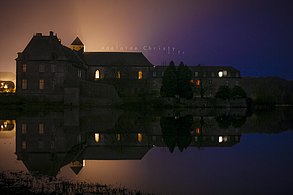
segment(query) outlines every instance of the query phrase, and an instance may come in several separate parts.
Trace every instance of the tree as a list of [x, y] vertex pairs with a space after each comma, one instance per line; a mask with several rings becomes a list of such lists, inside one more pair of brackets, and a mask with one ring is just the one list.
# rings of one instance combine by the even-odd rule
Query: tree
[[177, 92], [180, 97], [184, 97], [185, 98], [190, 99], [193, 97], [193, 93], [191, 84], [190, 82], [192, 78], [192, 73], [190, 69], [181, 62], [177, 70], [177, 84], [178, 90]]
[[227, 86], [221, 86], [218, 88], [218, 92], [217, 90], [215, 97], [218, 98], [223, 99], [225, 100], [230, 98], [231, 96], [231, 89]]
[[169, 65], [165, 71], [164, 74], [162, 81], [162, 85], [160, 91], [161, 96], [164, 97], [173, 97], [176, 95], [177, 91], [177, 84], [176, 69], [175, 65], [173, 61], [171, 61]]
[[234, 86], [231, 92], [231, 97], [235, 97], [246, 98], [247, 97], [246, 93], [242, 87], [238, 86]]

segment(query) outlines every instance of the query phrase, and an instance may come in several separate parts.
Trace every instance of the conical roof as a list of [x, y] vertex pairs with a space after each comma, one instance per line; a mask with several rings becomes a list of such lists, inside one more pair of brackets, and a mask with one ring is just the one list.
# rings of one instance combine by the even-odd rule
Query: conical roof
[[76, 39], [70, 44], [73, 45], [82, 45], [83, 47], [84, 44], [82, 42], [79, 38], [80, 37], [76, 37]]

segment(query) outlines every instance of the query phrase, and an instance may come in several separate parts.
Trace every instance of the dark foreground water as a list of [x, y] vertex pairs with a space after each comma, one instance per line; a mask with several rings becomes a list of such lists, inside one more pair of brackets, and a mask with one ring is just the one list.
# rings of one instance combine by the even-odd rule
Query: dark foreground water
[[[4, 179], [8, 179], [13, 183], [8, 187], [27, 186], [27, 191], [42, 192], [85, 193], [86, 191], [115, 194], [134, 194], [140, 192], [158, 194], [293, 194], [293, 110], [279, 110], [254, 113], [247, 114], [245, 110], [200, 110], [166, 111], [158, 113], [138, 112], [128, 112], [110, 109], [101, 109], [84, 111], [72, 110], [64, 110], [64, 112], [34, 113], [18, 113], [1, 111], [0, 153], [1, 157], [0, 166], [2, 180], [0, 184], [2, 192], [6, 189], [2, 185], [8, 185]], [[72, 189], [63, 192], [64, 186]]]

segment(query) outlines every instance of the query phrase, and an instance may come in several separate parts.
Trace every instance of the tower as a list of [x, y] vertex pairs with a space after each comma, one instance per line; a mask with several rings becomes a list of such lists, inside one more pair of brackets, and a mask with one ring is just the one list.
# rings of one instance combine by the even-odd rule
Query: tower
[[75, 40], [71, 43], [70, 48], [73, 50], [78, 51], [82, 50], [83, 53], [84, 51], [84, 45], [81, 40], [80, 40], [78, 36], [77, 36]]

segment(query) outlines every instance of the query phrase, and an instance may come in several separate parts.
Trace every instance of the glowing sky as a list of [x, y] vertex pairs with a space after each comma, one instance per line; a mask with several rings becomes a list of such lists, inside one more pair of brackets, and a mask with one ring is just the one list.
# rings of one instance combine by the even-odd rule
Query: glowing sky
[[22, 1], [10, 0], [0, 2], [0, 19], [1, 23], [0, 34], [0, 71], [6, 71], [15, 72], [15, 59], [18, 52], [23, 50], [33, 35], [37, 32], [48, 34], [50, 30], [54, 31], [62, 41], [64, 45], [68, 46], [78, 34], [86, 47], [86, 51], [103, 51], [116, 50], [130, 51], [134, 50], [141, 51], [147, 56], [152, 63], [158, 65], [173, 60], [177, 63], [183, 61], [189, 65], [205, 64], [210, 65], [232, 65], [239, 69], [243, 75], [260, 75], [265, 76], [274, 75], [293, 80], [293, 10], [293, 3], [289, 0], [247, 0], [243, 1], [239, 0], [131, 0], [120, 1], [116, 0], [62, 0], [38, 1], [28, 0]]

